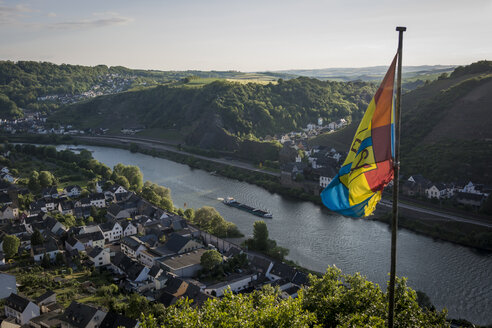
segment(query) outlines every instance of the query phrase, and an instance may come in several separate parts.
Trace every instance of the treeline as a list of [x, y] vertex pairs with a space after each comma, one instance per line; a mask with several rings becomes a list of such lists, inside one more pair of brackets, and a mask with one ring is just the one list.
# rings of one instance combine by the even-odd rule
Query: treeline
[[[135, 318], [135, 312], [142, 313], [141, 318], [142, 326], [147, 328], [168, 327], [283, 327], [287, 328], [312, 327], [369, 327], [380, 328], [387, 327], [388, 297], [377, 284], [368, 281], [361, 274], [350, 275], [342, 274], [340, 270], [330, 266], [322, 277], [311, 276], [309, 286], [299, 290], [297, 298], [281, 298], [279, 289], [266, 285], [260, 290], [256, 290], [249, 294], [234, 294], [228, 290], [222, 299], [210, 299], [201, 307], [193, 306], [193, 301], [181, 300], [175, 305], [165, 308], [156, 308], [142, 297], [141, 302], [128, 312], [124, 309], [125, 314]], [[446, 320], [446, 311], [439, 312], [434, 309], [419, 305], [416, 292], [406, 285], [406, 279], [397, 278], [395, 291], [396, 298], [394, 323], [395, 327], [412, 328], [450, 327]]]
[[301, 77], [286, 81], [279, 79], [278, 83], [265, 85], [251, 83], [245, 84], [223, 81], [216, 81], [199, 88], [186, 88], [174, 86], [160, 86], [155, 88], [96, 98], [86, 103], [76, 104], [60, 112], [54, 121], [65, 121], [75, 125], [87, 127], [87, 123], [93, 124], [95, 118], [100, 125], [110, 117], [113, 121], [144, 125], [150, 128], [179, 128], [196, 126], [198, 122], [206, 122], [210, 125], [222, 127], [233, 135], [243, 138], [250, 136], [263, 136], [296, 130], [322, 118], [327, 122], [342, 118], [355, 119], [361, 116], [376, 89], [373, 83], [361, 82], [351, 82], [347, 83], [323, 81]]
[[[120, 66], [109, 67], [105, 65], [89, 66], [63, 64], [59, 65], [47, 62], [23, 61], [0, 61], [0, 115], [4, 118], [14, 118], [23, 116], [19, 107], [44, 112], [48, 112], [60, 106], [55, 102], [38, 102], [36, 97], [65, 94], [73, 95], [82, 93], [89, 90], [97, 84], [106, 84], [106, 74], [117, 74], [121, 77], [132, 77], [132, 83], [125, 88], [128, 89], [141, 84], [146, 86], [174, 81], [179, 81], [187, 77], [194, 76], [202, 78], [233, 78], [244, 75], [244, 73], [232, 71], [223, 72], [219, 71], [173, 71], [139, 70], [130, 69]], [[285, 74], [267, 74], [269, 75], [286, 76]]]

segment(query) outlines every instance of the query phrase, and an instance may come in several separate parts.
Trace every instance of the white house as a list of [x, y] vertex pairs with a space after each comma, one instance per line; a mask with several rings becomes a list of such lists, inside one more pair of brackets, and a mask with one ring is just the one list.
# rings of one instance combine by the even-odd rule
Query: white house
[[136, 258], [139, 256], [140, 252], [146, 249], [146, 248], [141, 241], [137, 238], [133, 236], [126, 236], [121, 239], [121, 251], [126, 255], [132, 258]]
[[117, 222], [105, 222], [107, 223], [100, 224], [99, 227], [100, 227], [106, 241], [108, 242], [112, 242], [121, 238], [123, 229], [122, 229], [121, 225]]
[[134, 225], [131, 221], [125, 220], [121, 222], [121, 224], [123, 231], [123, 235], [124, 237], [129, 236], [136, 235], [138, 231], [136, 225]]
[[80, 186], [76, 185], [72, 185], [64, 188], [65, 191], [68, 197], [76, 197], [80, 196], [82, 189]]
[[61, 252], [58, 247], [56, 243], [53, 239], [49, 239], [46, 241], [41, 245], [31, 247], [31, 254], [34, 260], [34, 261], [39, 262], [43, 259], [44, 255], [47, 254], [52, 262], [55, 259], [57, 254]]
[[14, 219], [14, 218], [18, 217], [19, 211], [18, 207], [13, 205], [6, 205], [1, 208], [0, 209], [0, 222], [2, 221]]
[[101, 193], [97, 193], [90, 196], [90, 205], [98, 208], [102, 208], [106, 207], [106, 203], [104, 194]]
[[144, 249], [139, 252], [138, 257], [139, 258], [137, 258], [139, 262], [148, 267], [151, 268], [156, 264], [158, 260], [162, 258], [161, 254], [151, 249]]
[[226, 289], [230, 288], [232, 292], [236, 293], [248, 288], [248, 287], [252, 286], [253, 281], [257, 280], [257, 273], [242, 276], [229, 281], [220, 282], [216, 284], [209, 286], [205, 287], [205, 293], [211, 295], [218, 297], [223, 296]]
[[105, 266], [110, 264], [110, 253], [108, 249], [104, 249], [99, 247], [95, 247], [87, 253], [89, 259], [93, 262], [95, 267]]
[[441, 199], [446, 198], [447, 194], [447, 189], [445, 185], [437, 183], [439, 184], [432, 184], [430, 188], [425, 189], [425, 193], [426, 197], [430, 199], [434, 198], [437, 199]]
[[39, 306], [27, 299], [23, 297], [16, 294], [12, 293], [9, 297], [5, 299], [5, 317], [14, 317], [17, 324], [23, 325], [28, 324], [29, 320], [40, 315], [40, 310]]
[[61, 328], [98, 328], [104, 319], [106, 312], [97, 309], [88, 305], [78, 303], [73, 301], [60, 317]]

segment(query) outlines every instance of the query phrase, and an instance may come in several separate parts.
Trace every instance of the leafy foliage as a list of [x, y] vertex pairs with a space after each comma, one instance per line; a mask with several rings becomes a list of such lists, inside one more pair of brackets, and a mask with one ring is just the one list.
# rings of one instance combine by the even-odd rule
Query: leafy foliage
[[222, 256], [218, 251], [211, 249], [213, 250], [208, 250], [201, 255], [200, 264], [207, 270], [211, 270], [216, 266], [222, 263]]
[[[261, 85], [252, 83], [244, 84], [223, 81], [217, 81], [195, 89], [172, 86], [161, 86], [136, 92], [129, 92], [96, 98], [88, 102], [74, 105], [61, 111], [54, 117], [53, 122], [68, 122], [78, 126], [87, 127], [96, 123], [88, 117], [94, 117], [96, 113], [103, 113], [96, 125], [109, 125], [110, 121], [125, 124], [129, 121], [142, 124], [150, 128], [167, 128], [196, 126], [196, 122], [208, 122], [225, 129], [230, 133], [238, 137], [259, 136], [294, 130], [316, 121], [320, 117], [327, 121], [343, 118], [350, 119], [360, 117], [375, 90], [374, 84], [362, 82], [341, 83], [337, 82], [323, 82], [315, 79], [299, 78], [286, 81], [281, 80], [276, 84]], [[136, 112], [133, 108], [140, 108]]]
[[[268, 285], [249, 294], [241, 294], [235, 295], [229, 290], [222, 299], [210, 299], [200, 308], [191, 306], [191, 302], [185, 299], [159, 313], [144, 316], [142, 311], [142, 327], [150, 328], [163, 327], [347, 327], [386, 327], [388, 301], [387, 296], [377, 285], [368, 281], [360, 274], [344, 275], [336, 267], [329, 267], [322, 277], [310, 276], [311, 284], [299, 291], [297, 298], [280, 299], [279, 290]], [[446, 311], [438, 312], [432, 309], [419, 307], [415, 291], [406, 286], [406, 279], [397, 279], [395, 317], [395, 327], [401, 328], [420, 327], [450, 327], [446, 321]]]
[[261, 221], [255, 221], [254, 226], [253, 234], [253, 238], [247, 239], [244, 243], [249, 249], [258, 251], [268, 255], [279, 260], [282, 260], [288, 255], [289, 251], [288, 249], [277, 245], [276, 241], [268, 238], [268, 231], [267, 226], [265, 222], [260, 220]]
[[20, 244], [20, 240], [17, 236], [13, 235], [6, 235], [3, 239], [3, 251], [5, 254], [6, 258], [11, 258], [17, 254]]
[[196, 211], [194, 216], [191, 220], [192, 223], [196, 225], [202, 230], [219, 237], [241, 237], [242, 235], [235, 224], [227, 221], [218, 213], [216, 209], [208, 206], [204, 206]]

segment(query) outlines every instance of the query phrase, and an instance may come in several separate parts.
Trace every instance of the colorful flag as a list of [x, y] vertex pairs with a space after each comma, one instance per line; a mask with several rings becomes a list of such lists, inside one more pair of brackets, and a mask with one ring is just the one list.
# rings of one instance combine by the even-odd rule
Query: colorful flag
[[397, 57], [396, 55], [391, 65], [374, 97], [371, 101], [360, 123], [350, 148], [348, 155], [339, 172], [321, 194], [321, 198], [326, 207], [343, 215], [355, 217], [367, 216], [373, 212], [381, 197], [382, 190], [393, 178], [394, 127], [393, 95], [395, 71]]

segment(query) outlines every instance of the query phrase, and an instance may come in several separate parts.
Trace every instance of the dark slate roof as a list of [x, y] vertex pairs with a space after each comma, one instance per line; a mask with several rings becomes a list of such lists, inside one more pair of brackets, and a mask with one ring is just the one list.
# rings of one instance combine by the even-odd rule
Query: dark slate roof
[[136, 251], [141, 244], [138, 240], [129, 236], [126, 236], [122, 238], [121, 243], [124, 244], [130, 248], [134, 251]]
[[176, 303], [178, 299], [177, 297], [166, 291], [163, 291], [159, 297], [157, 298], [157, 302], [163, 303], [162, 304], [166, 307], [168, 307]]
[[5, 299], [5, 305], [17, 311], [22, 313], [26, 308], [28, 305], [30, 301], [28, 299], [13, 293], [11, 293], [10, 296]]
[[309, 282], [308, 276], [304, 273], [299, 271], [297, 271], [293, 279], [292, 278], [292, 283], [293, 283], [300, 286], [303, 285], [307, 285]]
[[95, 232], [82, 234], [75, 236], [76, 239], [83, 243], [86, 243], [90, 241], [90, 240], [94, 241], [95, 240], [103, 240], [104, 238], [102, 232], [98, 231]]
[[109, 312], [101, 323], [99, 327], [100, 328], [117, 328], [119, 327], [132, 328], [136, 326], [138, 322], [134, 319], [131, 319], [127, 317], [120, 315], [114, 312]]
[[55, 294], [55, 292], [49, 290], [35, 299], [35, 302], [38, 304], [43, 301]]
[[90, 204], [90, 200], [92, 200], [88, 197], [85, 197], [81, 199], [80, 200], [81, 205], [88, 205]]
[[288, 288], [283, 291], [289, 295], [292, 295], [296, 293], [297, 293], [300, 288], [299, 286], [292, 286]]
[[271, 261], [267, 259], [257, 256], [255, 256], [251, 261], [252, 266], [253, 266], [261, 273], [266, 274], [267, 271], [271, 263]]
[[90, 200], [105, 200], [105, 197], [103, 193], [95, 193], [90, 196]]
[[131, 194], [130, 192], [124, 192], [126, 193], [121, 193], [115, 194], [115, 198], [116, 202], [123, 202], [130, 198]]
[[285, 278], [291, 281], [294, 277], [296, 272], [294, 268], [286, 264], [279, 262], [275, 262], [270, 272], [270, 273], [280, 277]]
[[6, 193], [0, 193], [0, 203], [12, 203], [12, 200], [11, 200], [9, 195]]
[[71, 236], [67, 238], [66, 243], [67, 243], [72, 247], [73, 247], [78, 243], [76, 242], [80, 241], [73, 236]]
[[176, 253], [184, 247], [191, 239], [186, 237], [184, 237], [178, 234], [171, 234], [165, 244], [165, 247], [170, 250]]
[[60, 206], [62, 210], [63, 211], [72, 210], [74, 207], [74, 205], [72, 201], [65, 201], [67, 202], [62, 202], [61, 201]]
[[162, 270], [158, 265], [153, 265], [148, 274], [150, 276], [154, 278], [156, 278]]
[[115, 222], [110, 221], [103, 223], [99, 225], [99, 226], [103, 232], [105, 232], [113, 230], [114, 226], [117, 223]]
[[145, 267], [140, 263], [133, 260], [124, 254], [120, 252], [117, 252], [113, 258], [111, 260], [112, 264], [113, 264], [122, 270], [127, 276], [130, 280], [135, 280]]
[[124, 231], [131, 223], [134, 226], [131, 221], [130, 221], [126, 219], [122, 219], [124, 220], [119, 220], [118, 222], [121, 226]]
[[63, 189], [68, 192], [69, 192], [73, 189], [78, 189], [76, 190], [80, 191], [82, 190], [80, 186], [76, 185], [71, 185], [67, 186]]
[[103, 250], [101, 247], [97, 246], [91, 250], [87, 255], [91, 258], [94, 258], [98, 256]]
[[72, 302], [62, 315], [61, 320], [75, 327], [80, 328], [85, 328], [97, 312], [97, 308], [92, 307], [87, 305], [78, 303], [74, 301]]
[[33, 254], [36, 255], [42, 254], [58, 250], [58, 246], [55, 240], [51, 238], [50, 238], [43, 243], [43, 245], [35, 246], [33, 246], [32, 251], [33, 249]]
[[146, 243], [152, 247], [157, 243], [158, 239], [156, 235], [152, 234], [146, 234], [145, 236], [141, 236], [137, 238], [144, 243]]
[[124, 209], [118, 205], [113, 203], [113, 204], [110, 205], [107, 210], [107, 213], [113, 216], [114, 217], [121, 211]]
[[167, 292], [171, 294], [173, 294], [177, 292], [183, 283], [185, 281], [180, 278], [173, 275], [169, 275], [168, 273], [168, 279], [166, 283], [166, 285], [164, 289]]

